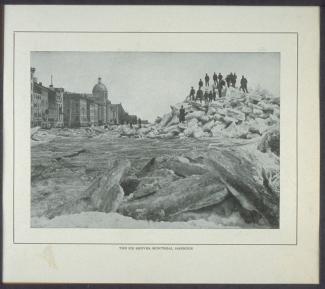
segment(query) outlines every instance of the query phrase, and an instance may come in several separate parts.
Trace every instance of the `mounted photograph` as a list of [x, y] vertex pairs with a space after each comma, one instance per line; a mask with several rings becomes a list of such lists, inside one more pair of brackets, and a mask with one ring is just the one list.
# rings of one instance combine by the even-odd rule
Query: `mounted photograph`
[[150, 229], [278, 229], [280, 221], [280, 184], [280, 52], [126, 52], [32, 51], [30, 57], [31, 195], [31, 228], [95, 228]]
[[15, 284], [227, 284], [315, 284], [319, 282], [320, 190], [320, 76], [320, 11], [319, 7], [183, 5], [72, 5], [7, 5], [5, 9], [3, 81], [3, 281]]

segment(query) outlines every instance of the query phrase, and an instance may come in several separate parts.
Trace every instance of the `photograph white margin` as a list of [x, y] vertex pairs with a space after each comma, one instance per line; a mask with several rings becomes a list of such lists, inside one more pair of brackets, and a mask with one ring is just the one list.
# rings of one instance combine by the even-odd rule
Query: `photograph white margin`
[[[318, 9], [301, 7], [294, 8], [274, 7], [270, 8], [226, 7], [98, 7], [23, 6], [17, 7], [5, 6], [4, 140], [4, 281], [21, 282], [112, 282], [189, 283], [312, 283], [318, 281], [319, 161], [318, 87], [319, 43]], [[30, 51], [122, 51], [127, 49], [131, 51], [238, 51], [281, 52], [281, 173], [280, 230], [138, 230], [54, 229], [30, 229], [30, 178], [29, 87]], [[152, 244], [184, 244], [184, 239], [192, 246], [193, 250], [121, 250], [118, 245], [105, 246], [109, 243], [135, 243]], [[13, 199], [13, 175], [15, 175], [15, 199]], [[143, 258], [143, 266], [137, 266], [137, 258]], [[15, 151], [15, 164], [12, 159], [13, 147]], [[95, 21], [83, 21], [85, 16]], [[209, 246], [215, 239], [217, 244]], [[61, 21], [54, 21], [58, 15]], [[33, 19], [35, 12], [39, 17]], [[208, 246], [199, 246], [200, 242]], [[293, 191], [299, 193], [290, 195]]]

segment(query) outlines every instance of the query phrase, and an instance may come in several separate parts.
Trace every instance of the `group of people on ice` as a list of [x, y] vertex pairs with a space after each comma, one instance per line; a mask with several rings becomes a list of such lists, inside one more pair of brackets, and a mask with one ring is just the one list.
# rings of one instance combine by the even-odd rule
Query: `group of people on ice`
[[[203, 82], [201, 78], [198, 84], [200, 86], [196, 92], [192, 86], [191, 88], [189, 98], [191, 101], [195, 101], [199, 100], [202, 104], [202, 101], [211, 102], [216, 100], [217, 90], [219, 98], [221, 98], [223, 89], [227, 84], [227, 89], [231, 86], [235, 88], [236, 86], [237, 77], [236, 73], [230, 73], [224, 78], [221, 73], [216, 74], [215, 72], [213, 75], [213, 82], [212, 89], [209, 90], [210, 84], [210, 78], [207, 72], [204, 79], [205, 81], [205, 90], [203, 93]], [[240, 81], [240, 86], [239, 90], [243, 90], [243, 92], [248, 93], [247, 85], [248, 81], [243, 75]]]

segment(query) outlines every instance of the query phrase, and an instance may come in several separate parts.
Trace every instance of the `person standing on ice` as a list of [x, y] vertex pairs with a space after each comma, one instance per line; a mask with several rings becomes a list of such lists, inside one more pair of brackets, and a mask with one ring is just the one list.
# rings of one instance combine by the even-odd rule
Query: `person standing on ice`
[[207, 73], [206, 72], [205, 79], [205, 86], [208, 87], [209, 85], [209, 79], [210, 79]]
[[212, 90], [210, 90], [209, 95], [209, 102], [212, 102], [213, 98], [213, 95]]
[[218, 79], [218, 77], [216, 73], [214, 71], [213, 77], [214, 85], [217, 85]]
[[219, 84], [220, 82], [223, 78], [222, 74], [220, 72], [218, 75], [218, 78]]
[[248, 93], [247, 86], [247, 80], [244, 76], [244, 74], [241, 79], [241, 85], [239, 90], [241, 90], [242, 88], [243, 92], [244, 92]]
[[141, 128], [142, 126], [142, 122], [140, 117], [138, 120], [138, 128]]
[[200, 79], [199, 84], [199, 88], [200, 90], [203, 85], [203, 83], [202, 79]]
[[246, 78], [244, 76], [244, 88], [246, 91], [246, 93], [248, 93], [247, 84], [248, 82]]
[[232, 81], [231, 82], [233, 87], [235, 88], [236, 84], [237, 76], [235, 72], [233, 75]]
[[240, 82], [240, 85], [241, 83], [239, 90], [240, 92], [241, 88], [245, 93], [244, 86], [244, 76], [243, 74]]
[[225, 86], [225, 81], [221, 79], [220, 80], [218, 84], [218, 90], [219, 98], [223, 97], [222, 96], [222, 91], [224, 84]]
[[191, 101], [194, 101], [195, 99], [195, 89], [192, 87], [191, 86], [190, 95], [189, 97]]
[[216, 101], [216, 90], [217, 89], [213, 88], [213, 100]]
[[200, 88], [198, 91], [197, 89], [196, 100], [199, 100], [202, 104], [203, 92]]
[[204, 98], [205, 104], [208, 103], [209, 97], [208, 91], [206, 90], [204, 94]]
[[231, 81], [233, 76], [232, 73], [230, 74], [228, 74], [225, 79], [227, 84], [228, 89], [230, 85], [230, 83]]
[[183, 104], [180, 109], [179, 116], [179, 122], [181, 123], [185, 121], [185, 109], [183, 108]]

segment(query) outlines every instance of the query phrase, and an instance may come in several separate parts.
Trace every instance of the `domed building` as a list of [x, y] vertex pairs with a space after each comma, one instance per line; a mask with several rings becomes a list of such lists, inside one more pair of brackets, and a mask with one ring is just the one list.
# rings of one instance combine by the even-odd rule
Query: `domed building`
[[31, 68], [31, 127], [47, 125], [46, 127], [50, 126], [81, 127], [85, 126], [115, 124], [127, 124], [131, 123], [135, 124], [137, 120], [135, 115], [129, 115], [123, 108], [122, 103], [116, 104], [112, 104], [108, 97], [108, 89], [101, 81], [99, 76], [98, 81], [93, 87], [92, 93], [81, 93], [69, 92], [62, 88], [53, 87], [52, 80], [50, 86], [46, 87], [36, 81], [34, 76], [35, 68]]
[[98, 108], [97, 112], [98, 118], [98, 124], [102, 124], [106, 123], [106, 117], [107, 119], [106, 110], [107, 105], [111, 104], [111, 103], [108, 99], [108, 91], [106, 86], [101, 81], [101, 77], [98, 78], [98, 83], [94, 85], [93, 89], [92, 90], [92, 98]]
[[106, 86], [101, 81], [101, 77], [98, 78], [98, 83], [94, 85], [93, 89], [92, 90], [92, 94], [95, 100], [101, 104], [106, 104], [107, 102], [110, 103], [110, 102], [108, 99], [108, 91]]

